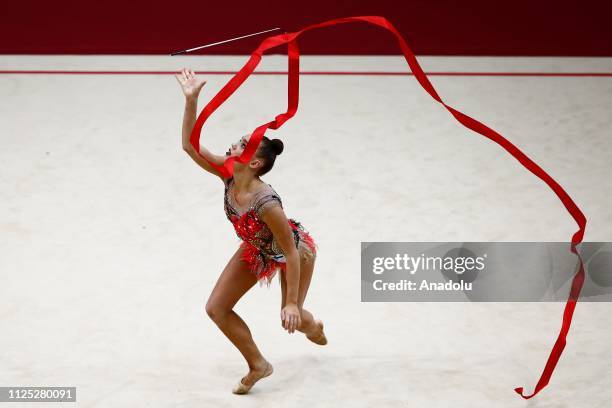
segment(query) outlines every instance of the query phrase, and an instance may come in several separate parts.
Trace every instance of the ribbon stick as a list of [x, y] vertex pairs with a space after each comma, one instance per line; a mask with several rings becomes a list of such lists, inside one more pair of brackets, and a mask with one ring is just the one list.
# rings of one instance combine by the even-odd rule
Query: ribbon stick
[[225, 177], [231, 177], [233, 173], [233, 162], [248, 163], [259, 145], [267, 129], [278, 129], [297, 112], [299, 93], [299, 50], [297, 44], [297, 38], [306, 31], [344, 23], [363, 22], [379, 26], [389, 31], [394, 35], [405, 58], [416, 79], [430, 96], [445, 107], [457, 121], [467, 128], [488, 138], [498, 144], [509, 153], [527, 169], [547, 184], [557, 196], [580, 228], [572, 235], [571, 250], [580, 260], [580, 266], [572, 281], [571, 290], [565, 306], [561, 328], [539, 380], [532, 394], [524, 395], [522, 386], [514, 390], [525, 399], [533, 397], [547, 385], [566, 344], [566, 339], [585, 276], [582, 259], [576, 248], [583, 238], [586, 226], [586, 217], [562, 187], [540, 167], [509, 141], [491, 128], [444, 103], [419, 65], [415, 56], [401, 35], [386, 18], [378, 16], [361, 16], [335, 19], [309, 26], [299, 31], [271, 36], [263, 40], [246, 63], [208, 103], [198, 117], [189, 140], [198, 154], [200, 136], [203, 125], [216, 109], [232, 95], [253, 72], [259, 63], [265, 51], [287, 43], [289, 68], [288, 81], [288, 107], [286, 112], [278, 115], [275, 119], [256, 128], [253, 132], [241, 156], [227, 158], [222, 165], [210, 164]]
[[201, 46], [176, 52], [169, 54], [172, 56], [183, 54], [185, 54], [202, 49], [212, 47], [231, 42], [251, 37], [274, 31], [282, 30], [282, 28], [275, 28], [267, 30], [258, 32], [237, 37], [213, 43], [208, 44]]

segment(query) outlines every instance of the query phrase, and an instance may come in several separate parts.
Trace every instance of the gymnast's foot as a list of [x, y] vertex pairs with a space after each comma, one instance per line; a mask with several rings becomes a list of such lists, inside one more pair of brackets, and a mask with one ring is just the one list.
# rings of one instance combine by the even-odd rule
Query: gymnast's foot
[[243, 377], [236, 387], [231, 391], [235, 394], [247, 394], [257, 381], [270, 375], [273, 373], [273, 367], [268, 361], [264, 360], [263, 363], [251, 369], [247, 375]]
[[315, 324], [316, 328], [313, 333], [306, 335], [308, 339], [316, 344], [321, 345], [326, 345], [327, 343], [327, 339], [324, 332], [324, 326], [322, 321], [320, 320], [315, 320]]

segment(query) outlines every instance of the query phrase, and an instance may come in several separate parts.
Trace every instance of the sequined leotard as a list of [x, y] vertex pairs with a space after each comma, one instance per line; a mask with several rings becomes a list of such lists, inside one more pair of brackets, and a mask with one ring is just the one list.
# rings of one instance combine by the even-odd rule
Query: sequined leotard
[[[268, 183], [253, 196], [245, 211], [241, 211], [239, 206], [233, 198], [233, 177], [225, 180], [224, 208], [227, 218], [233, 225], [237, 235], [243, 241], [240, 245], [243, 249], [241, 259], [247, 263], [251, 272], [256, 276], [261, 286], [265, 281], [268, 286], [278, 270], [286, 271], [286, 261], [283, 253], [271, 231], [262, 219], [262, 215], [270, 208], [276, 206], [282, 207], [282, 201], [274, 189]], [[308, 255], [315, 256], [317, 247], [313, 239], [300, 223], [293, 219], [287, 219], [294, 234], [294, 239], [296, 247], [304, 246]]]

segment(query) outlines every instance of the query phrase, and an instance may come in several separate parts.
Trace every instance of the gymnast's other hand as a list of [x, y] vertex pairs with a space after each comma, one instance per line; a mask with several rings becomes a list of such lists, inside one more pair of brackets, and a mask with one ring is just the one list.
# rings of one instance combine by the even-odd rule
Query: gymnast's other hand
[[282, 327], [288, 331], [289, 333], [293, 333], [299, 326], [301, 322], [300, 312], [296, 304], [292, 303], [288, 303], [281, 311], [281, 317]]
[[180, 84], [185, 97], [190, 98], [198, 96], [201, 90], [206, 83], [206, 81], [202, 79], [197, 77], [193, 70], [189, 69], [183, 68], [180, 74], [175, 74], [175, 78], [177, 79]]

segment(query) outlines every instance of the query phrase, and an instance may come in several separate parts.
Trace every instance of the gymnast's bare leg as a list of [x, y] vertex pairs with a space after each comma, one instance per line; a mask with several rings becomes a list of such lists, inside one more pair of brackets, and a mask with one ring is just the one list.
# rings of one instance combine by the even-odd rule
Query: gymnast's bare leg
[[206, 312], [225, 335], [238, 349], [246, 360], [250, 371], [241, 381], [244, 385], [251, 386], [260, 379], [272, 373], [272, 365], [265, 359], [255, 343], [247, 325], [237, 313], [233, 311], [233, 307], [238, 301], [257, 281], [256, 277], [250, 272], [246, 263], [239, 259], [243, 249], [239, 248], [229, 261], [219, 278], [206, 304]]
[[[327, 340], [323, 331], [323, 324], [320, 320], [316, 320], [311, 312], [303, 308], [304, 303], [312, 277], [316, 258], [304, 243], [299, 249], [300, 261], [300, 277], [298, 295], [298, 306], [301, 316], [301, 320], [297, 330], [305, 334], [307, 338], [317, 344], [322, 345], [327, 344]], [[281, 273], [281, 282], [282, 300], [281, 309], [285, 307], [286, 301], [287, 284], [285, 275]]]

